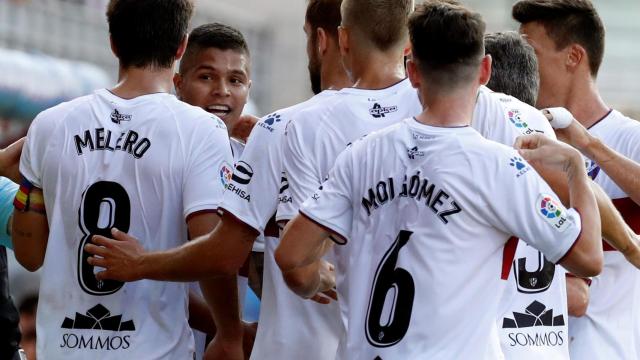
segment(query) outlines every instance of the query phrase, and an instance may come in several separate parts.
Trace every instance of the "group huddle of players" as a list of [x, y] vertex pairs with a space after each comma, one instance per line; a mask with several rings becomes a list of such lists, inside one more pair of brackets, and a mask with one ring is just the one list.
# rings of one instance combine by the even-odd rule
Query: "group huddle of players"
[[[210, 335], [204, 359], [501, 359], [640, 359], [640, 277], [635, 266], [640, 266], [640, 164], [640, 124], [605, 106], [594, 83], [604, 54], [604, 27], [590, 0], [521, 0], [513, 6], [513, 18], [521, 24], [520, 32], [486, 34], [481, 15], [452, 0], [308, 0], [305, 25], [313, 98], [262, 117], [244, 140], [252, 119], [241, 116], [251, 86], [250, 53], [241, 33], [225, 24], [206, 24], [186, 34], [194, 5], [188, 0], [111, 0], [106, 11], [112, 48], [120, 63], [119, 84], [44, 111], [31, 124], [20, 160], [21, 184], [15, 202], [11, 236], [17, 260], [31, 271], [43, 267], [37, 321], [37, 350], [39, 359], [193, 359], [197, 352], [191, 327]], [[240, 320], [239, 272], [246, 275], [262, 301], [257, 328]]]

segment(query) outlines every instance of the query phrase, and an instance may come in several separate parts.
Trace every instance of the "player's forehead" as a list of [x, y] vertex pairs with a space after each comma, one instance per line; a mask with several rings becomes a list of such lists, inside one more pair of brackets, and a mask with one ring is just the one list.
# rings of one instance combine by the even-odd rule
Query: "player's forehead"
[[187, 72], [192, 71], [196, 72], [201, 71], [209, 71], [223, 74], [232, 73], [239, 73], [248, 76], [250, 69], [250, 60], [248, 54], [241, 50], [231, 49], [222, 49], [214, 47], [198, 48], [188, 59], [184, 59], [188, 64]]

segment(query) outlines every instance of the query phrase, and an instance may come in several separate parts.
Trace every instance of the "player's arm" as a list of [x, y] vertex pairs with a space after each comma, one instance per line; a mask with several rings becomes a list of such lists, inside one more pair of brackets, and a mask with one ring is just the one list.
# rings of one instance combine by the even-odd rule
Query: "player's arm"
[[[589, 185], [595, 197], [600, 216], [602, 236], [609, 244], [624, 255], [630, 263], [639, 268], [640, 268], [640, 241], [637, 235], [632, 231], [610, 199], [598, 184], [589, 180]], [[532, 162], [532, 165], [541, 176], [550, 186], [559, 197], [564, 204], [568, 205], [570, 201], [570, 196], [569, 192], [570, 186], [565, 172], [554, 169], [550, 169]]]
[[30, 271], [36, 271], [42, 266], [45, 256], [49, 233], [48, 221], [46, 215], [44, 199], [42, 189], [38, 188], [31, 184], [28, 180], [24, 179], [14, 201], [15, 210], [13, 215], [12, 230], [12, 239], [14, 252], [17, 260], [23, 267]]
[[574, 276], [568, 273], [566, 277], [567, 297], [567, 302], [568, 312], [570, 316], [581, 317], [585, 315], [589, 304], [589, 295], [590, 291], [589, 286], [590, 280]]
[[567, 111], [561, 108], [546, 109], [544, 113], [554, 126], [559, 139], [573, 146], [590, 159], [596, 162], [600, 167], [635, 203], [640, 205], [640, 164], [630, 159], [610, 148], [599, 139], [590, 134], [587, 129], [583, 126]]
[[142, 279], [147, 279], [163, 281], [179, 281], [190, 282], [216, 276], [231, 276], [237, 273], [251, 249], [258, 232], [228, 213], [224, 213], [221, 220], [212, 233], [197, 238], [179, 247], [165, 251], [147, 252], [141, 247], [137, 239], [116, 229], [112, 230], [113, 239], [106, 238], [101, 236], [94, 236], [92, 244], [87, 244], [85, 250], [93, 255], [88, 260], [91, 265], [106, 268], [95, 275], [99, 279], [110, 279], [122, 281], [134, 281]]
[[324, 293], [336, 299], [332, 289], [335, 285], [335, 277], [333, 265], [321, 259], [333, 243], [329, 237], [331, 233], [321, 226], [302, 215], [298, 215], [288, 223], [284, 230], [282, 239], [275, 253], [275, 260], [282, 272], [284, 280], [292, 291], [298, 295], [307, 299], [315, 297], [320, 293]]
[[560, 170], [566, 174], [568, 181], [570, 206], [580, 214], [581, 230], [573, 245], [560, 261], [561, 265], [578, 276], [588, 277], [597, 275], [601, 272], [603, 265], [600, 218], [596, 201], [591, 188], [590, 181], [585, 170], [581, 155], [571, 147], [538, 134], [518, 138], [515, 145], [522, 157], [533, 164], [552, 169]]
[[[227, 276], [223, 276], [206, 278], [200, 281], [200, 286], [207, 303], [209, 305], [215, 325], [217, 331], [210, 351], [215, 351], [226, 358], [230, 359], [235, 358], [242, 358], [242, 342], [243, 330], [239, 307], [237, 281], [237, 274]], [[216, 213], [210, 212], [202, 212], [188, 218], [188, 227], [190, 236], [199, 236], [207, 234], [211, 232], [219, 222], [220, 218]]]

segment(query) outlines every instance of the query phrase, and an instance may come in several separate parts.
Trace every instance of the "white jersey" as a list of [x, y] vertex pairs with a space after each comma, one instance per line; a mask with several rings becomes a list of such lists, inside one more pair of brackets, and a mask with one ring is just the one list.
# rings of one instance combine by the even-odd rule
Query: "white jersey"
[[221, 208], [258, 231], [265, 234], [263, 281], [259, 324], [251, 358], [263, 360], [298, 359], [315, 360], [333, 359], [339, 338], [331, 319], [327, 314], [332, 308], [300, 299], [287, 288], [274, 258], [274, 253], [279, 243], [278, 229], [275, 220], [275, 214], [281, 190], [282, 174], [282, 146], [286, 126], [294, 114], [336, 93], [336, 91], [327, 90], [302, 103], [272, 113], [260, 120], [252, 131], [244, 151], [236, 163], [235, 175], [230, 181], [224, 196]]
[[193, 338], [187, 320], [187, 283], [144, 280], [128, 283], [96, 280], [94, 274], [98, 270], [87, 263], [88, 254], [82, 249], [94, 234], [110, 236], [109, 229], [113, 226], [138, 238], [146, 250], [159, 251], [177, 247], [187, 241], [186, 218], [201, 211], [215, 211], [221, 202], [223, 191], [220, 174], [230, 169], [232, 160], [227, 130], [222, 121], [200, 109], [181, 102], [170, 94], [151, 94], [128, 100], [122, 99], [105, 90], [98, 90], [93, 94], [55, 107], [40, 114], [31, 125], [21, 159], [20, 171], [27, 180], [43, 190], [49, 227], [49, 237], [43, 266], [37, 322], [37, 356], [42, 359], [192, 359], [194, 350]]
[[[503, 297], [500, 303], [497, 321], [503, 353], [506, 359], [523, 360], [534, 360], [541, 359], [556, 360], [569, 358], [568, 317], [565, 269], [551, 262], [538, 250], [528, 245], [523, 241], [512, 237], [505, 247], [502, 268], [502, 279], [508, 281]], [[518, 136], [540, 133], [555, 139], [555, 134], [548, 121], [537, 109], [510, 96], [494, 92], [484, 86], [480, 88], [472, 124], [485, 138], [511, 147]], [[509, 164], [521, 173], [527, 169], [521, 159], [516, 158]]]
[[[577, 359], [640, 359], [640, 275], [635, 267], [626, 261], [625, 257], [606, 243], [603, 243], [604, 253], [604, 267], [601, 274], [593, 278], [590, 288], [590, 297], [586, 315], [580, 318], [570, 318], [570, 333], [572, 341], [570, 345], [571, 357]], [[601, 140], [606, 145], [635, 162], [640, 162], [640, 123], [613, 110], [589, 129], [590, 133]], [[588, 170], [591, 177], [600, 185], [620, 211], [625, 220], [636, 233], [640, 233], [640, 207], [618, 186], [612, 180], [596, 163], [589, 161]]]
[[276, 218], [277, 222], [290, 220], [297, 214], [301, 204], [316, 190], [325, 179], [339, 154], [351, 143], [372, 132], [394, 124], [408, 117], [420, 114], [423, 110], [416, 91], [412, 86], [410, 80], [406, 79], [390, 87], [380, 90], [370, 90], [351, 88], [346, 88], [327, 101], [322, 102], [297, 114], [287, 128], [283, 150], [285, 179], [288, 185], [284, 190], [279, 202]]
[[500, 280], [503, 249], [508, 239], [515, 235], [542, 250], [551, 261], [558, 262], [567, 254], [580, 233], [580, 215], [575, 211], [565, 209], [548, 186], [527, 163], [525, 173], [509, 165], [518, 152], [508, 147], [485, 139], [471, 127], [441, 128], [422, 125], [413, 118], [367, 137], [342, 154], [322, 188], [306, 201], [300, 211], [305, 216], [340, 235], [343, 246], [335, 247], [338, 297], [347, 332], [340, 344], [338, 359], [497, 359], [502, 358], [495, 320], [504, 283]]

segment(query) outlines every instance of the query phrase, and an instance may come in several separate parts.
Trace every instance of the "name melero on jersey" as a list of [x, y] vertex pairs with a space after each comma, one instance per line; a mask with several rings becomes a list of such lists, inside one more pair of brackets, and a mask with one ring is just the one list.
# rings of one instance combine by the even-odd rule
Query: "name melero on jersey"
[[132, 130], [125, 132], [121, 132], [118, 137], [109, 130], [102, 128], [96, 128], [94, 131], [86, 130], [83, 135], [74, 135], [74, 142], [78, 156], [83, 155], [83, 149], [89, 149], [89, 151], [101, 150], [116, 151], [123, 151], [131, 154], [134, 158], [138, 159], [142, 158], [152, 145], [148, 138], [142, 137], [136, 132]]
[[368, 190], [362, 199], [361, 204], [369, 216], [381, 206], [386, 204], [398, 198], [408, 198], [413, 199], [419, 202], [424, 201], [424, 205], [433, 211], [440, 220], [447, 224], [449, 222], [448, 217], [460, 213], [462, 210], [455, 200], [443, 189], [437, 187], [426, 178], [421, 176], [421, 172], [417, 171], [413, 176], [404, 175], [404, 179], [401, 183], [399, 188], [396, 188], [396, 183], [392, 177], [380, 181], [373, 187]]

